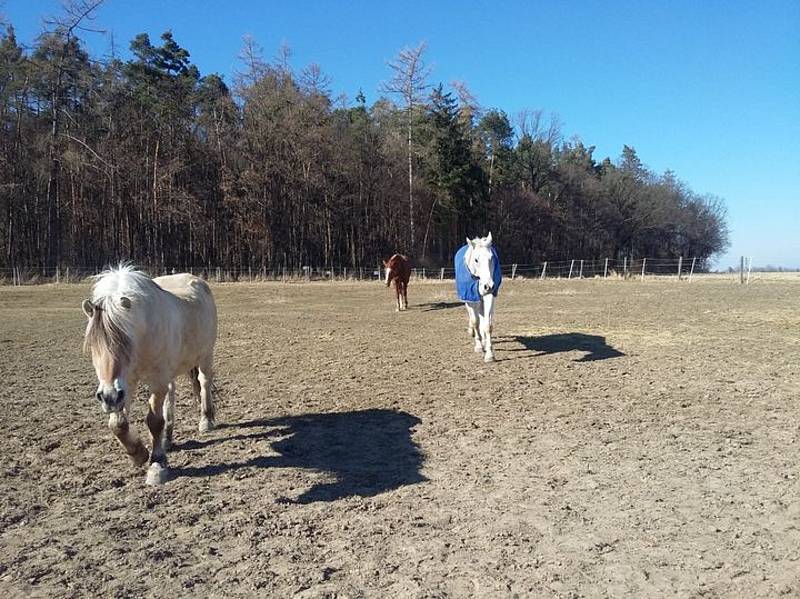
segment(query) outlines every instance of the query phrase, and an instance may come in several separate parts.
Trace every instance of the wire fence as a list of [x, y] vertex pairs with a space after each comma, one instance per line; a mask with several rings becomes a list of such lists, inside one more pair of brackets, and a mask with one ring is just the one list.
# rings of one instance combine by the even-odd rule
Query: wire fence
[[[695, 274], [698, 263], [697, 258], [679, 258], [673, 259], [576, 259], [525, 264], [504, 264], [501, 269], [504, 278], [517, 279], [634, 279], [645, 280], [650, 277], [667, 277], [690, 281]], [[382, 280], [384, 276], [383, 268], [350, 267], [254, 268], [230, 268], [199, 266], [175, 266], [166, 267], [139, 267], [153, 277], [180, 272], [189, 272], [208, 280], [218, 282], [295, 281], [333, 281]], [[68, 267], [22, 267], [0, 268], [0, 285], [21, 285], [81, 282], [101, 271], [98, 266], [72, 266]], [[412, 278], [418, 280], [445, 280], [455, 278], [455, 269], [451, 267], [437, 268], [413, 268]], [[748, 279], [752, 259], [748, 263]], [[741, 276], [744, 283], [744, 269]], [[742, 270], [746, 266], [743, 259]]]

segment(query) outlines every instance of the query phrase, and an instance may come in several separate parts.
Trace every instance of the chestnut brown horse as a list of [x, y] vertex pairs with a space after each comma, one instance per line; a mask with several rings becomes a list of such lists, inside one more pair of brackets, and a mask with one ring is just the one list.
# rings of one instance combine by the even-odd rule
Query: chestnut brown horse
[[393, 279], [395, 283], [396, 299], [397, 304], [396, 311], [406, 310], [408, 305], [407, 298], [407, 288], [411, 272], [411, 263], [407, 256], [400, 254], [395, 254], [387, 261], [383, 261], [383, 265], [385, 269], [385, 282], [387, 287], [389, 287]]

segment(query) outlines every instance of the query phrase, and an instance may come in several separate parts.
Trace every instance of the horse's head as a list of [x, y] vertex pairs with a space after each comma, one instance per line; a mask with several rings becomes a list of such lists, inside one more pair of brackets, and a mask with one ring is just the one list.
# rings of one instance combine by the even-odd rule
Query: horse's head
[[81, 307], [88, 320], [84, 340], [84, 351], [91, 354], [99, 384], [95, 395], [106, 413], [122, 411], [130, 394], [128, 379], [134, 367], [136, 338], [141, 336], [141, 330], [145, 322], [147, 292], [157, 288], [145, 274], [126, 264], [122, 264], [117, 268], [110, 269], [96, 276], [91, 299], [84, 300]]
[[468, 248], [465, 257], [465, 262], [472, 276], [478, 279], [478, 291], [481, 296], [487, 295], [493, 291], [495, 283], [493, 279], [494, 265], [494, 255], [492, 249], [492, 236], [490, 232], [487, 237], [483, 238], [467, 239]]
[[131, 336], [123, 319], [124, 313], [132, 309], [131, 299], [123, 296], [113, 303], [110, 297], [101, 302], [93, 302], [87, 299], [82, 304], [82, 308], [88, 320], [84, 341], [84, 350], [91, 354], [99, 384], [95, 395], [106, 413], [121, 411], [125, 403], [125, 399], [129, 392], [127, 380], [131, 364], [133, 346]]
[[395, 275], [391, 265], [391, 258], [389, 261], [383, 260], [382, 263], [385, 270], [385, 283], [387, 287], [390, 286], [391, 282]]

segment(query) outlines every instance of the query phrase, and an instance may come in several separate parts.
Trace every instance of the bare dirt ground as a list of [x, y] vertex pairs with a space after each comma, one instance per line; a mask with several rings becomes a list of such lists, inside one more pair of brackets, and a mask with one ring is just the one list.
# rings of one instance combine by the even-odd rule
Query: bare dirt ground
[[[411, 283], [409, 312], [395, 314], [389, 292], [377, 283], [231, 284], [214, 286], [220, 313], [218, 352], [218, 429], [202, 437], [196, 431], [198, 413], [182, 380], [178, 402], [175, 449], [170, 455], [173, 480], [151, 489], [115, 443], [93, 396], [97, 379], [80, 349], [84, 320], [79, 307], [88, 284], [0, 289], [0, 596], [213, 597], [759, 597], [800, 596], [800, 280], [759, 281], [744, 287], [727, 280], [655, 281], [505, 281], [494, 330], [498, 362], [485, 366], [466, 336], [466, 312], [454, 299], [450, 284]], [[132, 413], [138, 433], [144, 434], [144, 390]]]

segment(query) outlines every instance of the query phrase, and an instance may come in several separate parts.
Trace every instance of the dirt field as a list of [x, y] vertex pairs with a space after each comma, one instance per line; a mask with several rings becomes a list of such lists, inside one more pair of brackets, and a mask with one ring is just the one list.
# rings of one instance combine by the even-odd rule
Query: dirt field
[[[79, 351], [84, 321], [79, 305], [89, 286], [0, 287], [0, 596], [211, 597], [800, 597], [800, 281], [758, 281], [744, 288], [728, 280], [654, 281], [505, 281], [494, 327], [498, 362], [485, 366], [466, 336], [466, 311], [455, 302], [450, 284], [411, 284], [409, 312], [395, 314], [389, 292], [377, 283], [235, 284], [214, 286], [220, 313], [218, 352], [218, 429], [202, 437], [196, 431], [198, 415], [182, 380], [178, 404], [172, 481], [151, 489], [114, 441], [93, 395], [97, 383], [89, 360]], [[138, 432], [144, 434], [144, 390], [132, 414]]]

